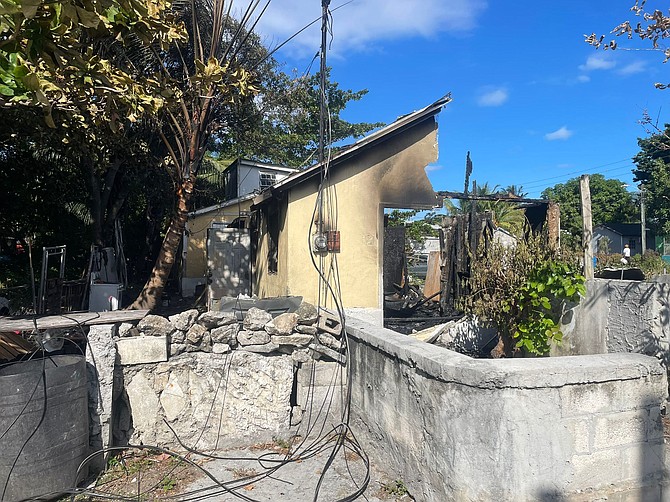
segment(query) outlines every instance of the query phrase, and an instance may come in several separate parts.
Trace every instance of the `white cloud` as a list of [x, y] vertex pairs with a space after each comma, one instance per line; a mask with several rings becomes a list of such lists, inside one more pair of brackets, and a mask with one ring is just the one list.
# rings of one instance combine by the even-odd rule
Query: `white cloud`
[[580, 75], [577, 77], [577, 81], [583, 83], [589, 82], [591, 80], [590, 76], [586, 75]]
[[[340, 55], [351, 50], [369, 50], [377, 41], [398, 39], [415, 36], [430, 37], [443, 32], [460, 33], [467, 33], [476, 26], [478, 17], [487, 7], [485, 0], [423, 0], [419, 3], [409, 3], [405, 0], [359, 0], [333, 10], [345, 1], [331, 3], [333, 41], [331, 51]], [[275, 47], [321, 15], [320, 3], [313, 0], [275, 0], [262, 17], [256, 29], [268, 46]], [[309, 55], [317, 53], [321, 38], [319, 21], [291, 41], [286, 48], [297, 55]]]
[[573, 135], [573, 131], [569, 130], [566, 126], [563, 126], [557, 130], [550, 133], [544, 134], [544, 138], [549, 141], [561, 140], [565, 140], [569, 138]]
[[592, 55], [588, 57], [585, 64], [579, 66], [579, 69], [583, 71], [606, 70], [614, 68], [616, 66], [616, 62], [601, 54], [596, 55]]
[[617, 73], [621, 75], [630, 75], [646, 71], [646, 61], [635, 61], [618, 70]]
[[433, 164], [425, 167], [425, 172], [434, 172], [443, 169], [443, 166], [434, 164]]
[[493, 107], [500, 106], [506, 102], [509, 98], [509, 94], [506, 88], [489, 88], [484, 90], [477, 100], [478, 105], [484, 107]]

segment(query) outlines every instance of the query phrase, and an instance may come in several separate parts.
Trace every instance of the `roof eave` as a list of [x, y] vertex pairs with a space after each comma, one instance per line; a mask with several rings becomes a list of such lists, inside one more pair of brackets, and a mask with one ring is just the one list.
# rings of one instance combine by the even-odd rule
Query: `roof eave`
[[[329, 168], [341, 163], [382, 141], [386, 141], [405, 130], [437, 115], [445, 105], [452, 100], [450, 92], [440, 99], [424, 108], [402, 117], [385, 127], [368, 135], [355, 143], [328, 161]], [[288, 177], [269, 188], [254, 199], [252, 207], [265, 203], [276, 195], [318, 175], [326, 162], [321, 162], [305, 170]]]

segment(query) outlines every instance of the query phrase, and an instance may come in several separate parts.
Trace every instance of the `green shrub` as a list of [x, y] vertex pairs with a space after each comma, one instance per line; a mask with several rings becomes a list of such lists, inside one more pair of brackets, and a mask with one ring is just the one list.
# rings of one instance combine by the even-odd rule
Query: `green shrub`
[[517, 322], [515, 330], [512, 335], [516, 343], [515, 347], [536, 355], [544, 355], [550, 351], [550, 341], [560, 345], [562, 338], [562, 333], [560, 329], [558, 316], [554, 307], [557, 303], [578, 301], [580, 296], [585, 294], [585, 278], [575, 270], [574, 266], [564, 262], [550, 260], [539, 264], [530, 272], [529, 277], [525, 284], [503, 304], [503, 311], [510, 312], [516, 311]]
[[648, 250], [642, 255], [640, 254], [631, 256], [630, 266], [640, 268], [644, 274], [645, 278], [650, 279], [653, 275], [663, 274], [668, 265], [662, 258], [660, 254], [653, 250]]
[[510, 356], [519, 351], [526, 353], [541, 355], [548, 353], [552, 342], [559, 344], [563, 338], [559, 327], [560, 309], [555, 308], [563, 301], [577, 301], [580, 294], [585, 294], [584, 279], [573, 255], [562, 258], [557, 250], [547, 245], [545, 235], [529, 235], [512, 246], [507, 246], [494, 242], [484, 243], [484, 238], [471, 267], [471, 274], [468, 285], [471, 293], [462, 300], [459, 306], [467, 313], [494, 324], [500, 336], [500, 344], [493, 352]]

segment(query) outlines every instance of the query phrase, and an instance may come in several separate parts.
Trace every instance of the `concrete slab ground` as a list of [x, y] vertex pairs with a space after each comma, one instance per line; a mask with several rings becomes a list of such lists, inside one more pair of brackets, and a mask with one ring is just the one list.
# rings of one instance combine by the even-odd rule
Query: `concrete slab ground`
[[[279, 466], [286, 457], [287, 450], [276, 444], [267, 444], [233, 448], [221, 451], [216, 454], [224, 458], [205, 460], [201, 465], [219, 482], [225, 483], [233, 492], [229, 492], [218, 485], [210, 478], [203, 476], [182, 488], [181, 492], [187, 497], [196, 496], [198, 500], [220, 501], [237, 500], [270, 501], [274, 502], [289, 501], [295, 502], [316, 500], [323, 501], [357, 500], [373, 502], [392, 501], [412, 501], [412, 497], [405, 492], [403, 483], [374, 465], [370, 466], [370, 479], [366, 491], [354, 499], [355, 494], [365, 481], [367, 474], [366, 461], [350, 450], [341, 449], [330, 466], [326, 468], [333, 445], [316, 445], [319, 451], [303, 450], [291, 461]], [[321, 478], [317, 500], [315, 495]]]

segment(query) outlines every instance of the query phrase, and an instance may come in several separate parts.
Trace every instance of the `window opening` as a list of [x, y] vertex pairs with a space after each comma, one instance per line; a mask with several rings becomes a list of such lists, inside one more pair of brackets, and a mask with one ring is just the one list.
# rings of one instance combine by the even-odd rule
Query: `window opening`
[[259, 184], [261, 189], [265, 189], [275, 184], [277, 180], [276, 174], [272, 173], [262, 172], [260, 174], [260, 179]]

